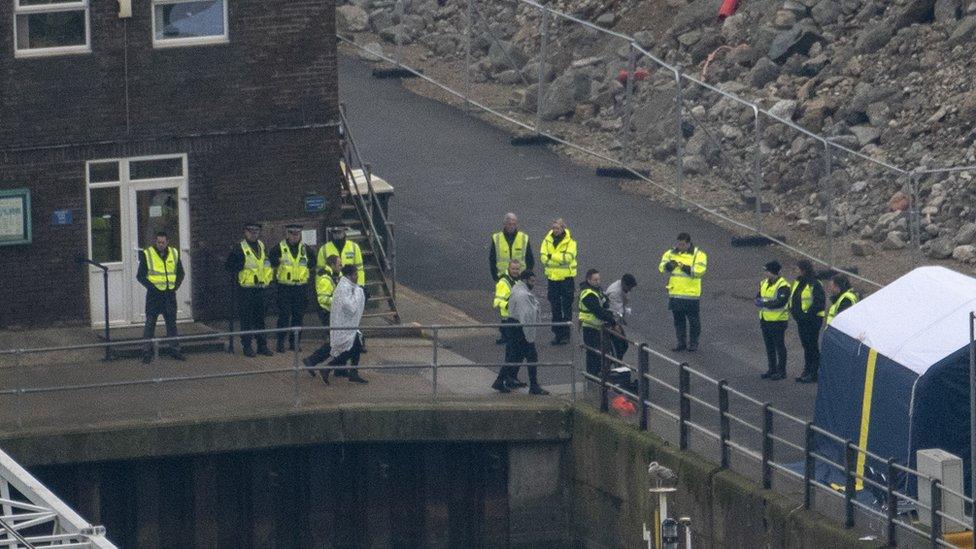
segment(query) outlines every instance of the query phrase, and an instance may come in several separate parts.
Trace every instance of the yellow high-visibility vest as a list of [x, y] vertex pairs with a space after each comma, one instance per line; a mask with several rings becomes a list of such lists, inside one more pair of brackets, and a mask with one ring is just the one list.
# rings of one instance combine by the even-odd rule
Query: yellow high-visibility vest
[[244, 264], [242, 269], [238, 275], [238, 284], [243, 288], [264, 288], [270, 285], [273, 279], [274, 271], [267, 256], [263, 242], [258, 241], [259, 253], [260, 254], [256, 255], [249, 244], [246, 240], [242, 240], [240, 244], [244, 255]]
[[495, 251], [496, 267], [496, 274], [500, 277], [507, 273], [509, 264], [512, 260], [518, 260], [524, 269], [526, 266], [526, 258], [529, 239], [527, 235], [521, 231], [517, 231], [510, 247], [503, 231], [500, 231], [493, 234], [492, 239]]
[[858, 302], [858, 298], [855, 292], [851, 289], [847, 289], [834, 300], [829, 309], [826, 318], [826, 323], [829, 325], [832, 320], [836, 317], [839, 312], [839, 308], [844, 301], [848, 301], [852, 307], [854, 305]]
[[279, 245], [280, 251], [280, 261], [276, 273], [276, 280], [279, 284], [288, 285], [303, 285], [307, 283], [309, 278], [308, 260], [306, 246], [300, 242], [298, 245], [298, 256], [293, 256], [286, 241], [282, 240]]
[[[772, 301], [776, 299], [779, 289], [785, 287], [789, 288], [790, 284], [783, 277], [779, 277], [776, 281], [771, 283], [768, 278], [763, 278], [760, 284], [760, 296], [763, 301]], [[759, 313], [761, 320], [772, 322], [773, 321], [789, 321], [789, 298], [786, 302], [782, 307], [775, 309], [762, 308]]]
[[357, 284], [361, 286], [365, 285], [365, 272], [363, 268], [363, 258], [361, 249], [358, 244], [347, 238], [341, 252], [337, 248], [331, 240], [319, 248], [317, 259], [317, 265], [326, 265], [326, 258], [333, 255], [339, 256], [341, 261], [341, 266], [350, 265], [355, 265], [357, 268]]
[[326, 267], [317, 274], [315, 279], [316, 285], [316, 293], [317, 301], [321, 309], [325, 311], [330, 311], [332, 303], [334, 291], [336, 286], [331, 268]]
[[[685, 252], [680, 252], [674, 249], [668, 249], [662, 256], [659, 266], [659, 272], [666, 273], [666, 264], [673, 260], [677, 265], [668, 273], [670, 274], [667, 286], [670, 297], [692, 299], [701, 298], [701, 279], [707, 269], [707, 256], [705, 252], [696, 247]], [[682, 270], [683, 266], [690, 267], [690, 275]]]
[[162, 258], [154, 246], [151, 246], [143, 250], [146, 261], [148, 282], [161, 291], [173, 290], [176, 286], [176, 272], [179, 254], [176, 248], [172, 247], [168, 247], [168, 253], [166, 259]]
[[501, 318], [505, 319], [509, 317], [508, 304], [511, 293], [512, 286], [515, 282], [506, 274], [501, 277], [496, 283], [493, 303], [493, 307], [498, 309]]
[[572, 238], [570, 232], [567, 228], [565, 234], [558, 244], [555, 245], [551, 229], [547, 234], [540, 247], [540, 259], [543, 265], [546, 278], [553, 281], [559, 281], [575, 277], [577, 273], [577, 243]]
[[[801, 293], [801, 310], [805, 313], [809, 311], [813, 303], [813, 284], [808, 284]], [[793, 297], [799, 284], [799, 280], [795, 280], [791, 286], [791, 296], [790, 301], [792, 302]], [[822, 310], [817, 312], [817, 316], [824, 317], [826, 312]], [[815, 281], [815, 284], [820, 285], [820, 281]]]
[[597, 329], [601, 329], [604, 323], [597, 315], [590, 311], [584, 303], [584, 299], [590, 295], [595, 295], [602, 304], [604, 297], [600, 292], [588, 287], [580, 292], [578, 303], [578, 315], [579, 321], [583, 327]]

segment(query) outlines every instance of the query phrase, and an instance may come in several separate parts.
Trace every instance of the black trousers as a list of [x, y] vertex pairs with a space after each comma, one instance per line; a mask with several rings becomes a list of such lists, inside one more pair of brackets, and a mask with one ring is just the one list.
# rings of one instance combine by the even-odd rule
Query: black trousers
[[[584, 343], [587, 347], [586, 354], [586, 370], [590, 375], [600, 377], [603, 363], [601, 351], [601, 341], [600, 330], [592, 328], [584, 327], [581, 330]], [[607, 346], [608, 352], [613, 352], [609, 340]], [[590, 349], [596, 349], [595, 351]]]
[[[331, 351], [330, 336], [330, 332], [326, 330], [324, 333], [324, 343], [310, 355], [306, 360], [313, 365], [317, 365], [325, 361], [330, 355]], [[323, 326], [329, 326], [330, 322], [330, 313], [319, 308], [318, 315]]]
[[[277, 328], [298, 327], [302, 326], [307, 303], [307, 285], [290, 286], [278, 284], [277, 289], [277, 305], [278, 311]], [[290, 347], [294, 348], [295, 342], [293, 333], [278, 332], [277, 337], [278, 347], [282, 346], [287, 335]]]
[[801, 321], [797, 321], [797, 326], [800, 340], [804, 353], [804, 366], [803, 375], [814, 376], [818, 374], [820, 363], [819, 334], [823, 323], [823, 319], [819, 317], [814, 321], [805, 320]]
[[[556, 281], [549, 280], [547, 288], [547, 298], [552, 310], [552, 322], [568, 322], [572, 320], [572, 310], [574, 294], [574, 278], [567, 278], [567, 279]], [[566, 340], [570, 340], [570, 328], [567, 326], [553, 326], [552, 331], [557, 339]]]
[[760, 324], [764, 343], [768, 361], [768, 368], [767, 373], [772, 374], [786, 374], [787, 357], [787, 351], [785, 343], [785, 335], [788, 325], [788, 321], [770, 321], [760, 320]]
[[[362, 344], [361, 337], [358, 333], [354, 340], [352, 347], [348, 350], [341, 353], [328, 363], [329, 366], [337, 366], [349, 364], [353, 366], [358, 366], [362, 350]], [[348, 370], [349, 377], [357, 377], [358, 371], [355, 367]], [[329, 371], [322, 371], [323, 377], [328, 377]]]
[[700, 304], [698, 299], [669, 298], [669, 308], [672, 312], [675, 331], [678, 344], [684, 345], [690, 340], [690, 345], [697, 345], [699, 341], [701, 331], [700, 314]]
[[629, 347], [629, 343], [625, 338], [625, 333], [621, 330], [619, 333], [610, 331], [608, 335], [612, 344], [612, 348], [615, 356], [618, 360], [622, 360]]
[[[241, 331], [260, 330], [265, 330], [265, 317], [266, 313], [265, 298], [265, 288], [239, 288], [238, 299], [238, 306]], [[255, 336], [249, 335], [241, 335], [242, 348], [246, 349], [251, 347], [252, 339], [256, 339], [258, 348], [267, 349], [267, 339], [266, 334], [259, 334]]]
[[[538, 363], [538, 353], [536, 345], [527, 341], [521, 328], [517, 327], [506, 327], [506, 362], [517, 364], [527, 363], [527, 367], [530, 384], [538, 385], [537, 372], [537, 367], [532, 364]], [[500, 382], [506, 379], [516, 379], [519, 366], [502, 367], [495, 382]]]
[[[161, 291], [153, 288], [147, 290], [145, 312], [146, 317], [143, 334], [143, 339], [152, 339], [155, 335], [155, 328], [159, 315], [163, 316], [166, 329], [166, 337], [174, 337], [178, 336], [176, 324], [177, 306], [176, 294], [175, 290]], [[179, 342], [170, 342], [170, 348], [177, 352], [180, 347]], [[146, 344], [144, 351], [148, 353], [152, 353], [152, 344]]]

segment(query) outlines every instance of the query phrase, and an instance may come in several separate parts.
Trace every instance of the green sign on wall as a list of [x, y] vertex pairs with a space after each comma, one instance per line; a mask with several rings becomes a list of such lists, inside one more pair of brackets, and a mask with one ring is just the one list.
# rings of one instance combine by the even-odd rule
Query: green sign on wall
[[32, 226], [31, 213], [30, 190], [26, 188], [0, 190], [0, 246], [6, 245], [27, 244], [32, 243]]

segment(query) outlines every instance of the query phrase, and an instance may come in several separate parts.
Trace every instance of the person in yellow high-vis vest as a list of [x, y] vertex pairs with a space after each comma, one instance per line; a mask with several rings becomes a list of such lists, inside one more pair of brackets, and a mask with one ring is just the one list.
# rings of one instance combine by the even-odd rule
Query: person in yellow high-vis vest
[[[319, 269], [315, 279], [316, 300], [318, 305], [318, 315], [323, 326], [329, 327], [333, 295], [341, 270], [340, 258], [336, 255], [327, 256], [325, 265]], [[325, 330], [323, 345], [306, 358], [302, 360], [312, 378], [316, 373], [314, 367], [328, 359], [331, 353], [330, 332]]]
[[[278, 312], [277, 328], [302, 327], [307, 304], [310, 274], [315, 271], [316, 256], [306, 244], [302, 243], [302, 224], [288, 224], [286, 228], [286, 238], [268, 252], [271, 265], [275, 270], [275, 277], [277, 289], [276, 299]], [[284, 342], [287, 337], [291, 351], [295, 349], [294, 333], [277, 332], [277, 352], [285, 352]]]
[[[264, 244], [259, 238], [262, 228], [259, 223], [249, 222], [244, 225], [244, 237], [229, 255], [224, 268], [235, 276], [238, 299], [238, 310], [240, 318], [241, 331], [265, 330], [266, 289], [273, 283], [274, 273]], [[243, 355], [254, 358], [255, 354], [251, 341], [256, 340], [258, 353], [268, 356], [273, 355], [267, 344], [267, 335], [262, 333], [255, 335], [241, 335]]]
[[327, 257], [331, 255], [336, 255], [340, 257], [342, 266], [349, 265], [354, 265], [357, 269], [356, 284], [364, 288], [366, 282], [362, 251], [359, 245], [354, 241], [347, 239], [347, 232], [346, 227], [342, 226], [332, 227], [330, 234], [330, 239], [318, 249], [317, 263], [320, 265], [324, 264]]
[[[532, 270], [534, 266], [534, 258], [529, 238], [527, 234], [519, 230], [517, 216], [513, 213], [507, 213], [504, 218], [502, 231], [493, 233], [489, 247], [489, 254], [488, 259], [491, 278], [496, 283], [506, 275], [510, 261], [514, 260], [519, 262], [522, 269]], [[496, 344], [504, 343], [504, 335], [500, 329], [500, 337], [496, 340]]]
[[601, 276], [598, 270], [592, 268], [586, 272], [584, 280], [580, 285], [578, 312], [578, 318], [584, 343], [586, 347], [586, 372], [592, 376], [600, 376], [603, 364], [603, 351], [614, 355], [613, 336], [608, 336], [601, 348], [601, 333], [604, 327], [614, 327], [616, 323], [616, 318], [610, 309], [609, 300], [603, 292], [601, 285]]
[[[520, 262], [514, 259], [510, 261], [505, 275], [497, 280], [493, 301], [493, 307], [498, 309], [501, 324], [515, 324], [517, 320], [510, 318], [508, 307], [512, 289], [522, 272], [522, 266]], [[501, 392], [509, 392], [510, 389], [524, 387], [524, 383], [518, 381], [517, 376], [518, 367], [502, 367], [492, 388]], [[501, 338], [505, 345], [504, 361], [509, 364], [516, 362], [516, 343], [512, 336], [513, 328], [509, 326], [501, 326]]]
[[677, 341], [672, 351], [694, 351], [698, 348], [701, 329], [700, 316], [701, 281], [707, 269], [707, 254], [694, 245], [688, 233], [679, 233], [674, 247], [665, 251], [659, 264], [659, 271], [669, 276], [667, 286], [669, 298], [669, 308], [672, 312]]
[[[153, 245], [145, 248], [139, 256], [139, 264], [136, 277], [138, 282], [146, 288], [145, 320], [143, 339], [151, 339], [155, 337], [155, 328], [159, 315], [163, 316], [166, 329], [166, 337], [174, 337], [178, 335], [176, 322], [177, 308], [176, 293], [183, 281], [185, 274], [178, 248], [169, 246], [167, 233], [161, 231], [156, 233]], [[178, 342], [174, 342], [170, 344], [170, 355], [177, 360], [185, 360]], [[148, 364], [153, 359], [153, 350], [151, 344], [145, 344], [142, 361]]]
[[816, 277], [815, 271], [811, 262], [807, 260], [799, 260], [796, 266], [796, 279], [791, 286], [790, 311], [796, 322], [800, 340], [804, 353], [804, 369], [801, 375], [795, 380], [800, 383], [811, 383], [817, 381], [820, 362], [819, 335], [825, 315], [826, 296], [822, 285]]
[[[552, 312], [552, 322], [570, 322], [572, 317], [575, 277], [577, 273], [577, 243], [572, 237], [562, 218], [553, 221], [551, 228], [543, 240], [540, 249], [540, 259], [548, 282], [547, 296]], [[552, 326], [554, 337], [551, 345], [560, 345], [568, 343], [570, 339], [570, 328], [566, 326]]]
[[[497, 280], [493, 297], [492, 306], [498, 310], [499, 318], [501, 323], [506, 323], [508, 319], [508, 301], [512, 287], [522, 271], [522, 264], [517, 260], [510, 260], [508, 267], [505, 274]], [[496, 343], [507, 343], [507, 331], [504, 326], [500, 328], [501, 341], [496, 341]]]
[[826, 318], [826, 323], [828, 326], [838, 314], [856, 304], [859, 300], [858, 296], [851, 287], [851, 283], [846, 275], [838, 273], [829, 280], [827, 286], [827, 291], [830, 296], [831, 304], [828, 310]]
[[767, 372], [761, 375], [762, 379], [779, 380], [786, 378], [787, 351], [785, 343], [785, 333], [788, 327], [789, 315], [789, 303], [791, 291], [791, 285], [784, 277], [780, 276], [781, 264], [776, 260], [765, 263], [765, 276], [760, 283], [755, 303], [759, 309], [760, 325], [767, 356], [768, 366]]

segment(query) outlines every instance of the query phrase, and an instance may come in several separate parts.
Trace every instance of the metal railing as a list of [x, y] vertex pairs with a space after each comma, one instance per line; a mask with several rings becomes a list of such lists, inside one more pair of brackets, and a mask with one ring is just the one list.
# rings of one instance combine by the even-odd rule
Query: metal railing
[[0, 449], [0, 547], [7, 549], [58, 548], [91, 549], [115, 549], [115, 545], [105, 539], [105, 529], [100, 526], [93, 526], [82, 518], [7, 454]]
[[[853, 254], [840, 254], [837, 241], [845, 236], [853, 240], [849, 199], [861, 192], [838, 188], [832, 175], [840, 170], [852, 180], [875, 181], [886, 188], [870, 191], [888, 196], [899, 190], [907, 197], [905, 237], [911, 252], [902, 271], [920, 263], [922, 241], [932, 237], [921, 230], [921, 184], [924, 178], [936, 179], [965, 171], [976, 171], [976, 165], [941, 169], [898, 166], [854, 149], [844, 139], [818, 134], [797, 124], [792, 119], [694, 75], [655, 56], [633, 38], [531, 0], [497, 0], [481, 3], [470, 0], [450, 0], [438, 4], [444, 12], [450, 11], [463, 29], [463, 42], [432, 57], [420, 55], [412, 67], [406, 55], [411, 43], [422, 42], [433, 48], [441, 35], [403, 36], [406, 17], [424, 18], [424, 13], [411, 14], [408, 0], [396, 0], [392, 6], [395, 33], [393, 58], [366, 48], [350, 37], [339, 35], [341, 41], [405, 70], [461, 100], [466, 107], [480, 110], [508, 123], [612, 165], [674, 198], [679, 203], [852, 277], [868, 285], [880, 287], [880, 282], [841, 266], [855, 259]], [[585, 63], [600, 54], [628, 72], [622, 90], [613, 94], [611, 103], [603, 109], [612, 111], [607, 128], [587, 129], [579, 135], [591, 137], [601, 133], [616, 137], [619, 154], [561, 135], [575, 123], [555, 120], [546, 123], [547, 89], [556, 75], [552, 72]], [[819, 179], [818, 198], [823, 201], [810, 221], [824, 234], [824, 240], [801, 246], [787, 244], [767, 214], [764, 201], [775, 196], [762, 190], [770, 185], [766, 176], [779, 172], [772, 164], [779, 160], [793, 166], [800, 165], [784, 144], [766, 146], [780, 134], [778, 141], [810, 140], [802, 152], [812, 158], [804, 164]], [[674, 147], [673, 166], [668, 166], [670, 183], [646, 174], [636, 159], [636, 107], [647, 107], [637, 89], [636, 74], [642, 63], [669, 76], [673, 89], [674, 120], [666, 121]], [[690, 194], [685, 167], [685, 128], [690, 124], [699, 129], [710, 146], [726, 153], [715, 159], [717, 175], [742, 182], [751, 194], [747, 218], [732, 214], [741, 205], [708, 199], [709, 182], [703, 180], [697, 192], [701, 197]], [[511, 85], [489, 82], [476, 87], [473, 71], [477, 64], [475, 50], [500, 51], [503, 68], [514, 67], [516, 77]], [[524, 102], [522, 108], [535, 107], [523, 116], [512, 109], [492, 107], [488, 90], [507, 85], [518, 87], [535, 102]], [[743, 135], [751, 135], [750, 152], [744, 153], [741, 167], [728, 157], [739, 157], [742, 149], [715, 136], [727, 124]], [[535, 67], [516, 61], [511, 44], [498, 36], [515, 41], [514, 32], [521, 27], [520, 42], [538, 44], [537, 50], [518, 53], [539, 65]], [[729, 121], [708, 111], [724, 100], [728, 108], [741, 111], [741, 121]], [[426, 75], [420, 65], [436, 68], [437, 77]], [[524, 25], [536, 24], [535, 32], [525, 32]], [[497, 12], [494, 21], [484, 15], [490, 10]], [[696, 107], [704, 107], [706, 114], [696, 113]]]
[[[651, 416], [654, 412], [676, 424], [678, 449], [711, 452], [722, 468], [733, 469], [733, 456], [738, 455], [758, 467], [757, 477], [764, 489], [774, 489], [774, 474], [779, 473], [784, 479], [802, 482], [804, 509], [815, 509], [815, 494], [823, 494], [842, 501], [844, 526], [855, 528], [857, 512], [882, 521], [884, 528], [880, 533], [890, 546], [897, 546], [900, 531], [911, 533], [929, 542], [934, 547], [955, 547], [944, 539], [942, 526], [949, 523], [976, 532], [972, 516], [953, 516], [945, 511], [943, 503], [950, 497], [963, 501], [963, 507], [972, 506], [973, 498], [943, 486], [938, 480], [872, 452], [774, 406], [735, 389], [725, 380], [717, 379], [611, 330], [604, 328], [600, 334], [600, 349], [581, 344], [583, 352], [598, 354], [601, 366], [599, 375], [583, 372], [583, 378], [599, 386], [601, 411], [608, 412], [609, 393], [617, 393], [636, 405], [638, 430], [651, 430]], [[612, 352], [614, 340], [622, 340], [634, 348], [637, 355], [637, 367], [614, 356]], [[611, 382], [611, 369], [621, 365], [637, 375], [636, 388]], [[915, 508], [919, 514], [927, 513], [932, 527], [926, 530], [911, 522], [898, 509], [907, 505]], [[817, 473], [819, 466], [835, 470], [845, 481], [839, 486], [824, 484]], [[841, 446], [845, 459], [840, 464], [823, 454], [824, 440]], [[926, 505], [910, 493], [909, 477], [914, 478], [919, 491], [928, 489], [930, 505]], [[669, 367], [677, 371], [677, 384], [670, 383], [663, 378], [662, 370]], [[875, 496], [875, 505], [865, 503], [856, 497], [864, 489]], [[863, 466], [866, 462], [876, 465], [883, 471], [877, 475], [868, 474], [875, 467]], [[696, 448], [692, 443], [697, 435], [705, 439]], [[781, 459], [776, 455], [784, 449], [789, 458]], [[749, 473], [744, 465], [739, 472]]]

